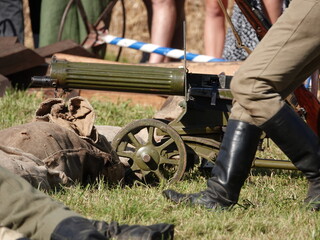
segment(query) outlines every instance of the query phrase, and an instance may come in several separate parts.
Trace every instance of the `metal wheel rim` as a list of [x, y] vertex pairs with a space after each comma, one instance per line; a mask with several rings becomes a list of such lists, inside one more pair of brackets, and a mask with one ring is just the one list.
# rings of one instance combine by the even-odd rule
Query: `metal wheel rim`
[[[119, 157], [127, 157], [131, 161], [130, 166], [132, 170], [137, 172], [140, 170], [143, 179], [146, 183], [146, 176], [151, 173], [155, 175], [160, 181], [164, 181], [170, 184], [174, 183], [180, 180], [185, 172], [186, 164], [186, 150], [185, 145], [179, 134], [169, 125], [159, 120], [151, 119], [144, 119], [142, 120], [138, 120], [131, 123], [124, 127], [114, 138], [112, 145], [113, 148], [117, 153]], [[158, 130], [167, 134], [163, 137], [160, 142], [156, 142], [154, 135]], [[142, 131], [147, 131], [147, 140], [138, 138], [137, 134]], [[172, 164], [174, 171], [173, 176], [168, 176], [165, 167], [170, 167]], [[128, 150], [130, 144], [132, 148]], [[147, 161], [153, 161], [152, 164]], [[168, 152], [168, 150], [173, 150], [174, 151]], [[147, 166], [144, 165], [145, 162]]]

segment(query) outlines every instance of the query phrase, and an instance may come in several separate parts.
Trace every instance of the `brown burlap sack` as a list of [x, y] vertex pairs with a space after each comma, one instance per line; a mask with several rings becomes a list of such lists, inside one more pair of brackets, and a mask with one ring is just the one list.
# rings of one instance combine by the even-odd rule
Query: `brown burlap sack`
[[39, 107], [36, 112], [35, 121], [42, 121], [54, 123], [73, 131], [82, 138], [98, 148], [103, 151], [111, 154], [113, 161], [120, 161], [117, 155], [112, 148], [110, 144], [104, 136], [98, 133], [94, 125], [95, 119], [95, 113], [93, 108], [89, 102], [85, 99], [79, 96], [76, 97], [72, 98], [66, 103], [60, 98], [54, 98], [48, 99], [41, 103]]
[[70, 99], [68, 103], [65, 103], [63, 99], [59, 98], [54, 98], [48, 99], [41, 103], [39, 108], [36, 111], [36, 121], [43, 121], [55, 123], [61, 126], [72, 130], [80, 136], [83, 137], [90, 137], [92, 133], [93, 128], [95, 119], [95, 113], [90, 103], [85, 99], [81, 97], [75, 97]]
[[61, 185], [69, 185], [73, 182], [68, 178], [64, 172], [53, 170], [48, 169], [42, 161], [33, 155], [12, 147], [7, 147], [0, 144], [0, 166], [4, 167], [13, 173], [18, 175], [22, 177], [26, 180], [32, 185], [36, 188], [39, 188], [45, 190], [49, 190], [53, 187]]
[[[39, 186], [44, 189], [59, 187], [61, 185], [68, 185], [74, 182], [79, 182], [85, 184], [99, 177], [103, 177], [110, 182], [116, 182], [121, 181], [124, 177], [124, 167], [116, 154], [112, 149], [106, 138], [98, 133], [93, 125], [95, 116], [94, 112], [90, 104], [84, 98], [77, 97], [70, 100], [67, 105], [60, 99], [49, 99], [42, 103], [36, 113], [36, 120], [33, 122], [5, 129], [0, 131], [0, 145], [4, 154], [9, 154], [9, 160], [0, 161], [0, 164], [26, 179], [35, 186]], [[24, 158], [18, 162], [15, 156], [10, 155], [10, 151], [20, 154]]]
[[[71, 131], [54, 123], [40, 122], [33, 122], [13, 127], [0, 131], [0, 145], [18, 149], [23, 152], [31, 155], [40, 160], [48, 171], [47, 178], [50, 187], [57, 187], [61, 184], [70, 184], [70, 181], [75, 182], [79, 182], [85, 184], [94, 180], [99, 176], [103, 176], [110, 182], [120, 181], [124, 176], [124, 169], [120, 161], [115, 161], [109, 153], [102, 151], [77, 135]], [[28, 174], [37, 175], [41, 176], [45, 175], [45, 171], [42, 166], [38, 161], [28, 161]], [[24, 177], [26, 173], [25, 167], [13, 170], [15, 173]], [[41, 183], [33, 183], [34, 186]], [[8, 168], [7, 164], [3, 166]], [[52, 173], [58, 173], [53, 176]], [[41, 179], [44, 177], [38, 177]]]

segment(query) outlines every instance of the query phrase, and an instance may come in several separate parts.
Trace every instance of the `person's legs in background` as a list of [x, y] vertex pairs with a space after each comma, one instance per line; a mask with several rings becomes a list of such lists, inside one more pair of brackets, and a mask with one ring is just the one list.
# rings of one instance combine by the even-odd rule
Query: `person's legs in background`
[[[175, 0], [176, 8], [176, 21], [175, 28], [170, 47], [176, 49], [183, 49], [184, 47], [184, 30], [183, 26], [186, 19], [185, 12], [185, 0]], [[170, 59], [170, 61], [172, 60], [173, 62], [173, 59]]]
[[282, 14], [283, 10], [283, 0], [263, 0], [264, 11], [271, 24], [274, 24], [281, 14]]
[[[176, 49], [183, 49], [184, 44], [183, 43], [183, 23], [185, 20], [185, 9], [184, 11], [185, 0], [173, 0], [175, 5], [176, 15], [175, 19], [169, 21], [171, 22], [170, 26], [171, 28], [167, 29], [160, 29], [156, 26], [156, 22], [153, 21], [154, 17], [154, 12], [155, 2], [151, 0], [143, 0], [147, 11], [148, 23], [148, 29], [151, 37], [152, 33], [152, 29], [156, 30], [154, 31], [167, 31], [164, 39], [160, 34], [160, 41], [164, 42], [165, 46]], [[142, 56], [140, 63], [148, 62], [150, 58], [150, 55], [152, 55], [150, 62], [155, 63], [174, 61], [179, 61], [179, 60], [171, 58], [157, 54], [150, 54], [143, 51]], [[171, 25], [174, 21], [175, 22], [173, 30]], [[173, 18], [173, 14], [168, 17]], [[152, 40], [151, 39], [151, 43], [156, 44]], [[166, 27], [163, 24], [161, 28]], [[156, 10], [159, 11], [159, 9]]]
[[[152, 12], [151, 39], [151, 43], [157, 45], [164, 47], [170, 47], [171, 43], [174, 33], [176, 23], [177, 13], [175, 2], [175, 0], [152, 0]], [[149, 63], [155, 63], [164, 62], [165, 56], [154, 53], [150, 53]]]
[[[204, 36], [204, 42], [205, 54], [217, 58], [221, 58], [222, 56], [224, 46], [225, 42], [226, 29], [225, 22], [225, 17], [223, 12], [217, 0], [205, 0], [205, 13]], [[228, 4], [228, 0], [222, 0], [222, 2], [227, 9]]]

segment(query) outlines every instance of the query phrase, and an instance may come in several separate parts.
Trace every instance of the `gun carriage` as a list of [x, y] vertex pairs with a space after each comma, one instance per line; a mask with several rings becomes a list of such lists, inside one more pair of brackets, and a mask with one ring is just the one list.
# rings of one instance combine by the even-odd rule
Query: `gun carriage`
[[[141, 93], [184, 96], [184, 100], [179, 104], [183, 111], [175, 120], [169, 121], [162, 119], [144, 119], [134, 121], [123, 127], [113, 139], [112, 146], [118, 155], [140, 179], [147, 183], [154, 181], [160, 182], [164, 180], [173, 183], [181, 179], [188, 165], [192, 165], [195, 159], [203, 159], [214, 163], [217, 154], [223, 137], [225, 127], [227, 123], [232, 101], [232, 95], [229, 88], [232, 76], [189, 73], [185, 68], [169, 68], [135, 65], [80, 63], [57, 60], [53, 59], [50, 68], [49, 76], [32, 77], [32, 86], [49, 87], [68, 89], [84, 89]], [[291, 162], [286, 160], [260, 159], [256, 158], [252, 167], [287, 169], [295, 169]], [[262, 135], [261, 142], [266, 137]]]

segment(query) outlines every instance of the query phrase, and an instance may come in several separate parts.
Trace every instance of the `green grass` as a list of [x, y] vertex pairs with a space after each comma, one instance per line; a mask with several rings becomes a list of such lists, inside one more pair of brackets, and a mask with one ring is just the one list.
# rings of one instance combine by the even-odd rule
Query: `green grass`
[[[320, 215], [305, 208], [303, 202], [306, 192], [307, 184], [303, 176], [298, 171], [256, 169], [252, 169], [251, 173], [242, 190], [239, 205], [228, 211], [211, 211], [198, 207], [191, 207], [185, 204], [177, 205], [166, 200], [161, 194], [162, 190], [169, 188], [165, 184], [155, 187], [136, 185], [131, 187], [109, 186], [101, 180], [93, 185], [82, 187], [78, 185], [50, 194], [54, 198], [61, 201], [72, 209], [89, 218], [109, 221], [117, 221], [122, 224], [150, 224], [164, 222], [175, 224], [175, 239], [198, 239], [209, 240], [216, 239], [220, 240], [239, 239], [250, 240], [263, 239], [320, 239]], [[12, 126], [30, 121], [38, 105], [41, 101], [41, 95], [13, 91], [8, 93], [5, 97], [0, 99], [1, 113], [1, 128]], [[92, 104], [97, 112], [97, 124], [121, 126], [135, 119], [152, 117], [153, 109], [131, 105], [127, 102], [115, 104], [93, 100]], [[170, 187], [181, 192], [189, 193], [199, 191], [206, 187], [206, 176], [198, 168], [186, 173], [183, 180]], [[262, 155], [269, 157], [282, 158], [283, 154], [272, 144]]]
[[37, 108], [41, 102], [42, 98], [38, 94], [34, 93], [30, 94], [26, 92], [22, 91], [18, 91], [10, 89], [6, 93], [4, 97], [0, 98], [0, 128], [2, 129], [21, 124], [31, 121], [35, 114]]
[[[24, 91], [8, 90], [3, 98], [0, 98], [0, 107], [1, 111], [0, 120], [0, 129], [2, 129], [29, 122], [35, 117], [35, 113], [40, 104], [45, 98], [41, 91], [37, 92], [28, 92]], [[103, 102], [93, 98], [90, 102], [96, 113], [96, 120], [95, 125], [123, 126], [134, 120], [144, 118], [151, 118], [156, 111], [151, 107], [147, 107], [138, 105], [132, 106], [131, 101], [120, 101], [115, 103], [104, 101]]]
[[150, 106], [142, 106], [138, 105], [132, 106], [131, 101], [118, 101], [118, 103], [114, 103], [105, 101], [98, 100], [94, 98], [89, 101], [95, 110], [96, 114], [96, 125], [124, 126], [134, 120], [138, 119], [147, 118], [151, 118], [156, 111]]
[[[152, 187], [139, 186], [127, 187], [109, 187], [100, 182], [95, 186], [84, 188], [78, 186], [67, 189], [64, 193], [58, 193], [52, 196], [72, 207], [75, 211], [79, 212], [89, 218], [99, 219], [108, 221], [115, 220], [121, 223], [136, 224], [151, 224], [159, 222], [175, 223], [176, 227], [176, 239], [280, 239], [320, 239], [319, 214], [306, 210], [303, 206], [303, 198], [305, 194], [306, 183], [302, 177], [283, 172], [269, 176], [259, 174], [255, 169], [243, 188], [239, 206], [229, 211], [209, 211], [200, 207], [193, 207], [183, 204], [179, 205], [173, 204], [162, 197], [161, 191], [168, 186]], [[203, 189], [206, 181], [202, 175], [192, 175], [195, 178], [178, 182], [173, 188], [183, 192], [194, 192]]]

